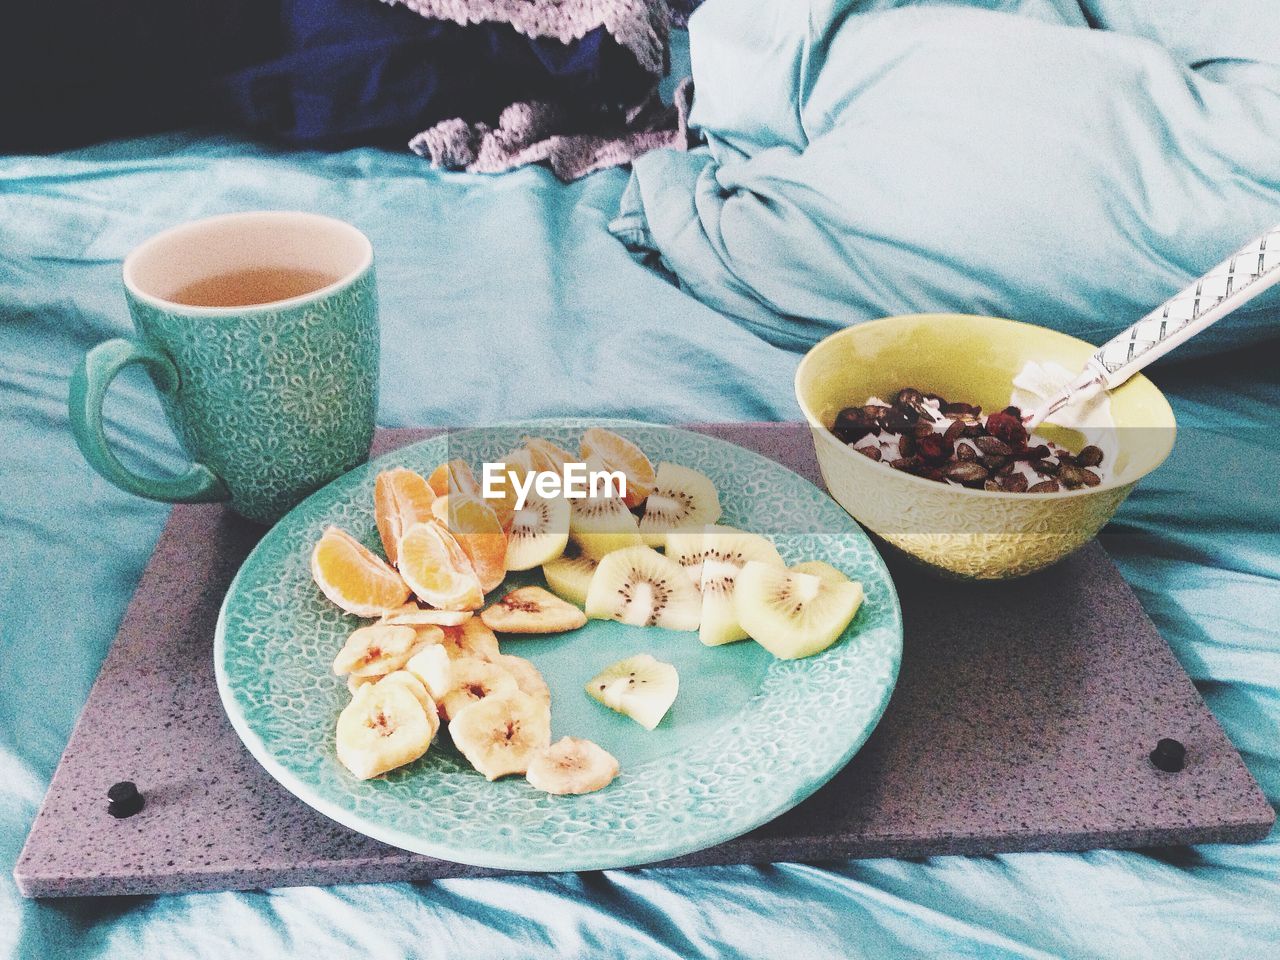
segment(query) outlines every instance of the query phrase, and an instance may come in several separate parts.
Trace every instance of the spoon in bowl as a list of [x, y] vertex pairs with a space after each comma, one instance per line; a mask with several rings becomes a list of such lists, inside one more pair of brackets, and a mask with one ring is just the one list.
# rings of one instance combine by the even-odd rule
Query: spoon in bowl
[[1115, 389], [1151, 363], [1280, 282], [1280, 224], [1244, 247], [1098, 349], [1090, 358], [1081, 374], [1022, 418], [1028, 429], [1032, 429], [1068, 405], [1084, 399], [1101, 390]]

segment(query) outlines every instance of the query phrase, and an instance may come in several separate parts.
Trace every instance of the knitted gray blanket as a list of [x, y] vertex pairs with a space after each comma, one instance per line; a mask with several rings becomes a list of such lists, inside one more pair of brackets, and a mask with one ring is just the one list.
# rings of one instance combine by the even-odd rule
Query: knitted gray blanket
[[567, 43], [603, 27], [619, 45], [630, 51], [653, 82], [645, 96], [619, 110], [604, 110], [588, 115], [543, 100], [514, 101], [501, 114], [495, 125], [469, 118], [446, 119], [414, 136], [408, 146], [437, 167], [481, 173], [495, 173], [537, 162], [547, 162], [558, 178], [569, 182], [597, 169], [626, 163], [642, 153], [660, 147], [686, 149], [689, 143], [687, 116], [693, 89], [688, 81], [679, 86], [672, 105], [662, 103], [656, 87], [667, 69], [670, 24], [681, 23], [697, 0], [529, 0], [381, 0], [401, 4], [423, 16], [464, 24], [499, 21], [530, 37], [548, 37]]

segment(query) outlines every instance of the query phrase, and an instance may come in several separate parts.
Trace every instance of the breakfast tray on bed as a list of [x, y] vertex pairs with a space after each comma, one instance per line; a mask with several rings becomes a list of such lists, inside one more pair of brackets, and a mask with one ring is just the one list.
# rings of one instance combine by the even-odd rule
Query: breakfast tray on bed
[[[790, 812], [744, 836], [668, 863], [688, 865], [1156, 846], [1257, 840], [1268, 834], [1275, 813], [1105, 551], [1097, 542], [1051, 569], [1011, 583], [966, 584], [942, 581], [888, 556], [904, 613], [904, 653], [898, 685], [876, 732], [849, 765], [821, 790]], [[262, 531], [218, 505], [174, 507], [62, 759], [15, 869], [18, 886], [26, 896], [122, 895], [472, 876], [496, 873], [401, 851], [343, 828], [288, 794], [246, 752], [223, 714], [213, 675], [213, 629], [225, 589]], [[768, 455], [821, 486], [807, 430], [802, 424], [737, 424], [695, 428]], [[121, 820], [107, 814], [106, 790], [122, 779], [136, 782], [146, 801], [141, 812]], [[1175, 774], [1156, 769], [1147, 755], [1166, 736], [1186, 745], [1186, 767]], [[433, 433], [422, 430], [380, 431], [374, 453], [385, 452]]]

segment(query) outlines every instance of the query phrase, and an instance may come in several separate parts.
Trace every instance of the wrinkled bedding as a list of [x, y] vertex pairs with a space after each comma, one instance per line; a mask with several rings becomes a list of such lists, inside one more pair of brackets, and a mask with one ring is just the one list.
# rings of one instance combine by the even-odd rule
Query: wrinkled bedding
[[[1280, 10], [1272, 0], [1181, 0], [1157, 4], [1083, 0], [709, 0], [690, 19], [690, 49], [696, 96], [691, 122], [707, 136], [708, 147], [693, 153], [654, 152], [639, 159], [614, 231], [644, 258], [658, 257], [686, 291], [778, 344], [794, 347], [855, 320], [940, 309], [1017, 317], [1099, 342], [1147, 311], [1280, 219]], [[1214, 328], [1185, 349], [1204, 354], [1274, 336], [1280, 324], [1279, 291], [1228, 325]]]
[[[65, 413], [67, 376], [82, 350], [130, 328], [118, 281], [120, 258], [144, 237], [180, 220], [236, 209], [291, 206], [343, 216], [367, 231], [377, 250], [383, 329], [381, 421], [384, 425], [485, 423], [514, 417], [588, 413], [641, 416], [665, 421], [798, 419], [789, 384], [798, 353], [698, 302], [635, 262], [607, 231], [628, 177], [612, 170], [563, 186], [546, 170], [528, 169], [495, 179], [430, 172], [416, 157], [367, 149], [335, 154], [277, 153], [211, 136], [183, 135], [116, 144], [54, 156], [0, 158], [0, 956], [25, 958], [330, 956], [643, 957], [1125, 956], [1141, 957], [1262, 955], [1280, 939], [1280, 836], [1249, 846], [1065, 855], [1033, 854], [644, 871], [101, 900], [26, 902], [16, 893], [10, 869], [164, 519], [167, 508], [120, 493], [90, 471], [72, 445]], [[1280, 803], [1280, 517], [1274, 482], [1279, 458], [1280, 350], [1272, 339], [1245, 351], [1157, 370], [1183, 427], [1173, 458], [1132, 496], [1110, 528], [1109, 548], [1273, 803]], [[158, 471], [181, 461], [143, 380], [127, 375], [117, 382], [108, 409], [110, 433], [131, 464]], [[1225, 448], [1240, 466], [1229, 478], [1207, 479]]]

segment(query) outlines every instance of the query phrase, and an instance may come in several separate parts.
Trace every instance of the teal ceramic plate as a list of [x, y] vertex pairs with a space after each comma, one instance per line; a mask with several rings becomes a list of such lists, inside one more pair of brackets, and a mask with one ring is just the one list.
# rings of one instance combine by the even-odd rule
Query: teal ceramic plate
[[[490, 868], [554, 871], [613, 868], [664, 860], [724, 842], [771, 820], [812, 794], [847, 763], [873, 730], [893, 690], [902, 653], [901, 615], [895, 590], [876, 548], [841, 508], [811, 484], [775, 463], [727, 442], [690, 432], [635, 423], [559, 421], [458, 433], [426, 440], [354, 470], [313, 495], [276, 525], [249, 556], [229, 589], [217, 625], [215, 652], [218, 687], [229, 718], [249, 750], [290, 792], [329, 817], [379, 841], [433, 857]], [[751, 641], [709, 649], [693, 634], [593, 621], [579, 631], [554, 637], [503, 639], [504, 651], [527, 657], [540, 669], [551, 688], [553, 740], [567, 734], [595, 740], [619, 759], [622, 773], [606, 790], [573, 798], [546, 795], [515, 776], [491, 784], [468, 766], [444, 737], [418, 762], [365, 783], [352, 777], [336, 758], [333, 735], [337, 716], [349, 699], [344, 681], [331, 673], [332, 658], [359, 621], [332, 607], [311, 581], [308, 555], [326, 525], [335, 523], [380, 552], [373, 514], [373, 481], [378, 470], [402, 464], [425, 474], [445, 459], [461, 456], [473, 464], [500, 459], [532, 431], [575, 449], [582, 430], [592, 424], [608, 426], [639, 444], [656, 464], [667, 459], [705, 472], [720, 489], [725, 523], [769, 535], [788, 563], [821, 558], [863, 583], [867, 600], [844, 636], [829, 651], [802, 661], [779, 661]], [[660, 726], [652, 733], [590, 699], [582, 687], [602, 666], [645, 650], [677, 666], [680, 694]], [[540, 581], [537, 571], [507, 583]]]

